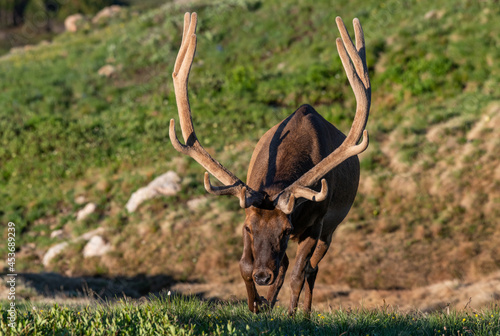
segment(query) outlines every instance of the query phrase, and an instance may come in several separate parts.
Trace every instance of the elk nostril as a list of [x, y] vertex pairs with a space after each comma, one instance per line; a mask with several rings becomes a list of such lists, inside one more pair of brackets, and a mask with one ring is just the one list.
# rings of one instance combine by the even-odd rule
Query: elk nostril
[[254, 276], [254, 279], [257, 284], [262, 286], [270, 284], [271, 278], [272, 278], [272, 274], [269, 272], [263, 271], [259, 271], [261, 272], [257, 272]]

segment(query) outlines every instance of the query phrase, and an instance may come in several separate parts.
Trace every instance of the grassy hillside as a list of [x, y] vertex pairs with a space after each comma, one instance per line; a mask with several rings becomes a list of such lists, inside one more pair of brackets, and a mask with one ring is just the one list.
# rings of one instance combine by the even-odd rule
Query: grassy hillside
[[[41, 271], [43, 253], [62, 238], [50, 238], [51, 231], [63, 228], [66, 240], [101, 226], [113, 250], [102, 258], [82, 258], [83, 242], [73, 242], [47, 269], [70, 275], [103, 275], [168, 274], [179, 280], [218, 281], [239, 281], [237, 261], [241, 252], [240, 229], [243, 213], [234, 199], [209, 197], [209, 204], [193, 212], [185, 206], [188, 200], [205, 195], [202, 183], [203, 169], [188, 158], [180, 157], [168, 141], [168, 122], [177, 113], [170, 75], [180, 42], [183, 12], [199, 12], [198, 48], [190, 79], [190, 96], [196, 130], [201, 142], [214, 156], [244, 180], [253, 147], [264, 132], [296, 109], [300, 104], [309, 103], [340, 129], [347, 133], [355, 111], [355, 101], [333, 43], [338, 36], [334, 16], [341, 15], [352, 32], [351, 19], [357, 16], [363, 24], [367, 45], [367, 57], [373, 89], [373, 102], [369, 121], [370, 147], [361, 157], [362, 170], [360, 190], [351, 213], [336, 234], [332, 248], [320, 267], [319, 281], [368, 288], [407, 288], [453, 278], [473, 279], [500, 268], [500, 157], [500, 88], [500, 36], [500, 8], [492, 1], [367, 1], [333, 2], [228, 0], [215, 2], [204, 1], [171, 3], [138, 16], [131, 11], [102, 26], [56, 37], [53, 43], [0, 58], [0, 219], [17, 223], [18, 270]], [[182, 177], [182, 191], [176, 196], [153, 200], [143, 205], [131, 215], [124, 208], [130, 194], [170, 168]], [[77, 199], [96, 202], [98, 211], [82, 222], [75, 221], [75, 213], [84, 206]], [[98, 76], [98, 70], [107, 63], [117, 68], [111, 77]]]

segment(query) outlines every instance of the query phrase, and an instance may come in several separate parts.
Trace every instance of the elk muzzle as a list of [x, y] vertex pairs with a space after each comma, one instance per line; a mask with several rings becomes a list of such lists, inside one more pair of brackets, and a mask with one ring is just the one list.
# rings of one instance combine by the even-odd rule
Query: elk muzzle
[[265, 286], [272, 285], [272, 284], [274, 280], [274, 273], [267, 269], [259, 268], [259, 269], [253, 271], [253, 276], [255, 283], [261, 286]]

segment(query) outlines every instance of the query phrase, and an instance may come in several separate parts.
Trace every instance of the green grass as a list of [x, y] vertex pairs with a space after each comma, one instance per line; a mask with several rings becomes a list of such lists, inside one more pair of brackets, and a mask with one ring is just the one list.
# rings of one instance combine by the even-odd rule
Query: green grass
[[249, 312], [245, 304], [220, 302], [212, 303], [194, 298], [164, 295], [139, 302], [126, 300], [122, 300], [118, 303], [97, 303], [86, 305], [58, 305], [22, 303], [19, 308], [16, 327], [12, 329], [8, 326], [7, 312], [3, 309], [0, 330], [5, 335], [151, 335], [155, 334], [170, 335], [347, 335], [498, 335], [500, 331], [500, 311], [497, 307], [480, 311], [469, 309], [460, 311], [425, 313], [417, 312], [405, 313], [386, 307], [375, 310], [358, 309], [354, 310], [342, 308], [325, 313], [312, 312], [309, 316], [299, 310], [295, 317], [289, 317], [283, 307], [257, 315]]

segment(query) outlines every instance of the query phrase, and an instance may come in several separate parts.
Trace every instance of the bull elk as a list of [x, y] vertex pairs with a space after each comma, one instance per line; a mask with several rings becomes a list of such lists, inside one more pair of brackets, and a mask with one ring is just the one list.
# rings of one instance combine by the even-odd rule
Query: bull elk
[[[246, 214], [243, 229], [243, 253], [240, 263], [241, 275], [246, 285], [249, 309], [256, 313], [264, 306], [272, 308], [275, 304], [289, 264], [286, 249], [290, 238], [298, 242], [297, 259], [291, 275], [291, 300], [288, 313], [295, 314], [301, 290], [305, 289], [304, 309], [308, 313], [311, 308], [313, 288], [318, 270], [318, 264], [327, 252], [336, 228], [348, 214], [356, 195], [359, 181], [360, 167], [357, 155], [368, 147], [368, 135], [365, 127], [369, 112], [371, 97], [370, 83], [366, 61], [364, 35], [359, 19], [353, 19], [356, 47], [353, 43], [341, 18], [336, 17], [336, 23], [341, 35], [336, 41], [338, 52], [356, 99], [357, 107], [352, 126], [347, 137], [319, 114], [309, 105], [303, 105], [287, 118], [267, 131], [257, 144], [250, 161], [246, 184], [209, 155], [198, 140], [193, 127], [188, 95], [188, 79], [197, 43], [195, 32], [197, 24], [197, 13], [185, 13], [183, 37], [172, 75], [182, 134], [186, 145], [181, 144], [176, 135], [174, 118], [170, 122], [169, 135], [174, 148], [179, 152], [190, 156], [208, 171], [204, 176], [204, 186], [209, 193], [216, 195], [232, 195], [237, 197]], [[259, 296], [255, 284], [269, 287], [266, 298]], [[209, 173], [219, 180], [224, 186], [211, 186]]]

